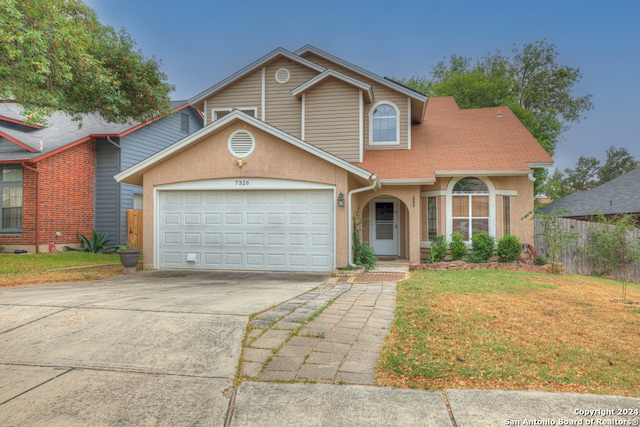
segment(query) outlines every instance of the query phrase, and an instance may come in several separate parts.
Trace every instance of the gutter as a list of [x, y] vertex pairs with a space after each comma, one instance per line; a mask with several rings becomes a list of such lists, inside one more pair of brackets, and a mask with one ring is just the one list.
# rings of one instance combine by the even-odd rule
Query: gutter
[[22, 167], [28, 170], [33, 171], [36, 175], [36, 179], [35, 202], [36, 206], [35, 207], [35, 252], [36, 254], [40, 253], [39, 249], [40, 231], [40, 202], [39, 198], [40, 176], [40, 171], [37, 169], [26, 165], [26, 163], [22, 161]]
[[352, 267], [357, 267], [353, 262], [353, 238], [352, 233], [353, 233], [352, 210], [352, 195], [358, 193], [367, 191], [372, 190], [376, 191], [382, 187], [381, 183], [376, 175], [371, 175], [369, 178], [370, 185], [368, 186], [355, 189], [348, 192], [348, 198], [347, 202], [348, 208], [348, 264]]

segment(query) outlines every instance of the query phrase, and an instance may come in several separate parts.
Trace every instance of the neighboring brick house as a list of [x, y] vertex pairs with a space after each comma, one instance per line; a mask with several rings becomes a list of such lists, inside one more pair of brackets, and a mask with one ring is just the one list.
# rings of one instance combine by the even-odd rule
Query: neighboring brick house
[[389, 79], [383, 78], [310, 45], [293, 53], [280, 47], [192, 98], [189, 103], [204, 113], [204, 128], [116, 176], [119, 182], [144, 186], [144, 268], [178, 268], [326, 271], [352, 263], [352, 218], [357, 214], [367, 225], [363, 236], [379, 255], [401, 258], [415, 264], [427, 255], [433, 234], [449, 236], [455, 231], [463, 233], [467, 241], [483, 230], [498, 238], [506, 234], [516, 235], [524, 242], [533, 242], [533, 222], [520, 219], [533, 208], [533, 169], [552, 166], [553, 160], [507, 107], [460, 110], [452, 97], [431, 99]]
[[202, 116], [185, 102], [173, 102], [174, 114], [148, 123], [109, 124], [94, 115], [84, 116], [81, 125], [60, 112], [50, 117], [48, 126], [35, 126], [25, 123], [20, 106], [14, 103], [0, 103], [0, 233], [0, 244], [7, 250], [22, 249], [30, 251], [48, 251], [49, 243], [54, 243], [58, 248], [79, 243], [77, 232], [87, 235], [94, 229], [108, 232], [112, 244], [127, 243], [126, 211], [141, 201], [142, 187], [118, 184], [112, 177], [117, 173], [194, 132], [202, 127]]

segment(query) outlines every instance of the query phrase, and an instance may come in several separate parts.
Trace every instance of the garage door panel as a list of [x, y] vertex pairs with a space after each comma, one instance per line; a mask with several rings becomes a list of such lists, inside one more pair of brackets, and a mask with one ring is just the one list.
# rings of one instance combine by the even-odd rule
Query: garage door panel
[[[160, 267], [180, 268], [321, 271], [330, 271], [334, 266], [334, 203], [332, 190], [301, 190], [295, 191], [161, 191], [159, 207], [161, 220], [158, 227], [159, 257]], [[195, 261], [188, 262], [189, 253]]]

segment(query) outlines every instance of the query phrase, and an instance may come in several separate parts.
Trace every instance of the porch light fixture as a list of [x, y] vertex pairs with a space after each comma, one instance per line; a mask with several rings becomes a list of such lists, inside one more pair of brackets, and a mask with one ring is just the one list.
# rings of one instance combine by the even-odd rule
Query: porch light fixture
[[341, 191], [340, 193], [337, 200], [338, 207], [344, 207], [344, 195]]

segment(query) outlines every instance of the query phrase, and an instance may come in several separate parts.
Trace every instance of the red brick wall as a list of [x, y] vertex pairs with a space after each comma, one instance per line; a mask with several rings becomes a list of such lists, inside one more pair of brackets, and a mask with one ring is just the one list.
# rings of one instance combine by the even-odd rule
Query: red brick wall
[[[95, 142], [89, 141], [56, 154], [30, 166], [38, 170], [40, 174], [40, 210], [39, 214], [40, 244], [47, 245], [51, 242], [60, 245], [79, 243], [78, 231], [85, 235], [90, 235], [94, 221], [95, 152]], [[35, 197], [36, 173], [25, 168], [23, 187], [23, 234], [0, 235], [0, 246], [22, 246], [31, 251], [35, 249], [35, 236], [36, 214]], [[62, 237], [56, 237], [55, 232], [62, 232]], [[59, 251], [63, 248], [58, 246]]]

